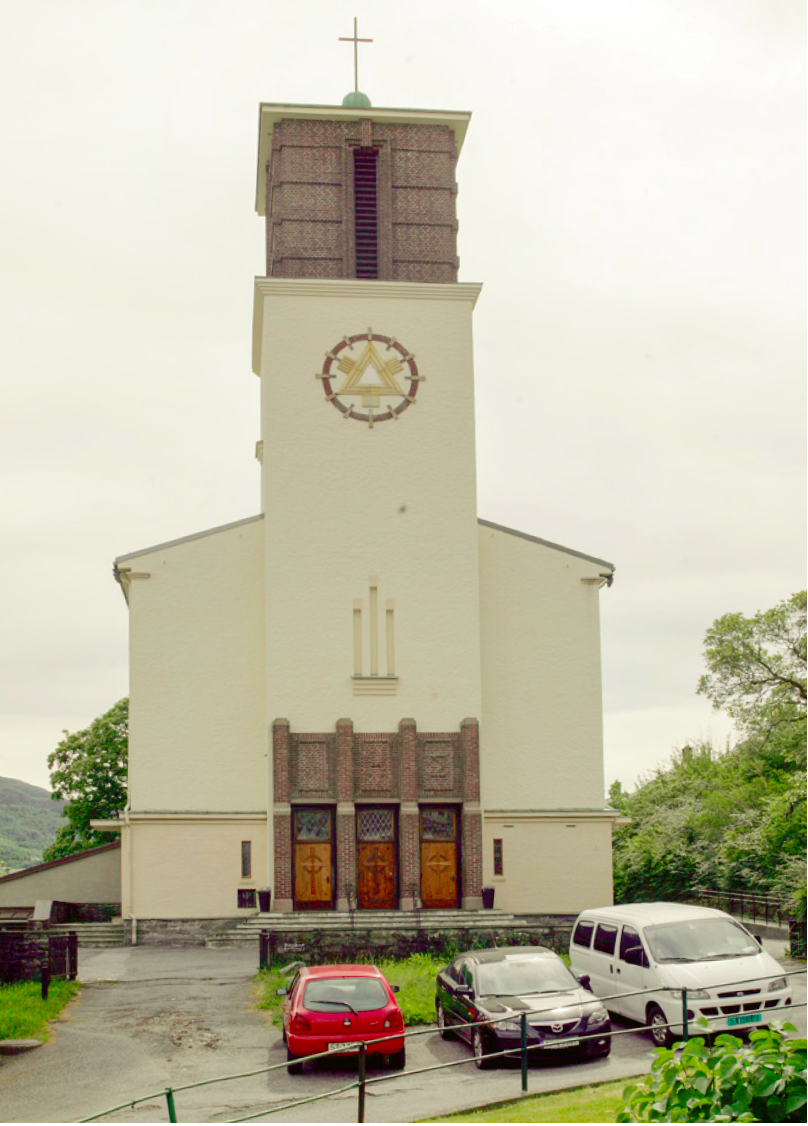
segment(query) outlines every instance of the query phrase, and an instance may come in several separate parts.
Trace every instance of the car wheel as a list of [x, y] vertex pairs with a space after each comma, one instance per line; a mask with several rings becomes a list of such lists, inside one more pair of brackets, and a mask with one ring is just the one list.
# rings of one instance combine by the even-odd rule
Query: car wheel
[[301, 1059], [292, 1053], [292, 1051], [287, 1047], [287, 1071], [289, 1074], [296, 1075], [301, 1074], [303, 1070], [303, 1063]]
[[405, 1068], [406, 1064], [406, 1046], [404, 1046], [397, 1052], [391, 1053], [389, 1057], [389, 1064], [391, 1069], [396, 1070], [401, 1070]]
[[489, 1057], [487, 1046], [480, 1028], [475, 1026], [472, 1033], [472, 1049], [474, 1054], [475, 1064], [478, 1069], [487, 1069], [493, 1066], [493, 1061]]
[[667, 1019], [664, 1013], [660, 1007], [656, 1005], [650, 1005], [647, 1014], [647, 1021], [650, 1026], [650, 1035], [655, 1045], [659, 1047], [670, 1047], [674, 1040], [671, 1030], [667, 1027]]
[[445, 1012], [443, 1006], [440, 1002], [436, 1002], [436, 1017], [437, 1025], [440, 1036], [444, 1041], [452, 1038], [452, 1033], [448, 1028], [446, 1023]]

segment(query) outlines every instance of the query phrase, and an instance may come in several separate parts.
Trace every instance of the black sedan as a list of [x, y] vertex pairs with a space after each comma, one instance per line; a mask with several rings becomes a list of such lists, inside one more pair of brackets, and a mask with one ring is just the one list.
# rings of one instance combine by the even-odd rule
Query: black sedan
[[521, 1043], [521, 1014], [526, 1013], [527, 1044], [532, 1059], [551, 1051], [563, 1055], [569, 1053], [588, 1058], [609, 1055], [611, 1044], [609, 1015], [603, 1005], [587, 988], [587, 979], [578, 980], [555, 953], [540, 947], [513, 947], [465, 952], [436, 976], [436, 1012], [440, 1034], [445, 1039], [456, 1034], [470, 1042], [477, 1067], [485, 1068], [493, 1065], [492, 1054], [504, 1051], [519, 1051]]

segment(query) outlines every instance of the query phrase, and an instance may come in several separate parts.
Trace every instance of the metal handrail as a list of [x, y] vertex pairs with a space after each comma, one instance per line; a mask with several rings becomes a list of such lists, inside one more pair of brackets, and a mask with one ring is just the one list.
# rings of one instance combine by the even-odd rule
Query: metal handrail
[[[358, 1056], [358, 1076], [356, 1081], [340, 1088], [266, 1109], [231, 1121], [235, 1123], [250, 1121], [356, 1090], [358, 1094], [358, 1122], [364, 1122], [365, 1091], [368, 1086], [400, 1079], [402, 1075], [413, 1076], [475, 1063], [474, 1056], [382, 1076], [367, 1078], [365, 1072], [367, 1045], [434, 1034], [436, 1029], [429, 1027], [376, 1037], [360, 1045]], [[125, 1102], [78, 1121], [83, 1123], [95, 1121], [121, 1110], [133, 1108], [143, 1102], [162, 1097], [166, 1099], [169, 1122], [178, 1122], [173, 1098], [176, 1093], [223, 1082], [252, 1077], [288, 1068], [287, 1061], [243, 1073], [234, 1074], [163, 1089]], [[520, 1016], [520, 1047], [486, 1054], [486, 1059], [514, 1058], [518, 1050], [521, 1060], [522, 1092], [527, 1093], [527, 1060], [531, 1052], [542, 1051], [542, 1044], [527, 1045], [527, 1017], [558, 1011], [558, 1004], [524, 1011]], [[599, 998], [593, 995], [592, 1000], [604, 1003], [617, 997], [648, 996], [652, 994], [674, 992], [674, 987], [658, 986], [647, 989], [612, 994]], [[454, 1024], [451, 1031], [491, 1025], [514, 1020], [514, 1014], [498, 1018]], [[687, 1041], [691, 1035], [688, 1014], [687, 989], [682, 989], [682, 1041]], [[621, 1030], [609, 1030], [610, 1038], [651, 1030], [650, 1024]], [[573, 1039], [578, 1042], [604, 1036], [602, 1032], [563, 1037], [554, 1043], [561, 1043]], [[739, 985], [761, 980], [759, 975], [755, 978], [700, 987], [716, 989], [720, 986]], [[304, 1057], [307, 1061], [333, 1057], [338, 1053], [328, 1051]], [[805, 975], [806, 970], [784, 972], [781, 976], [789, 978]], [[806, 1007], [805, 1002], [788, 1006], [789, 1011]], [[670, 1029], [675, 1026], [670, 1022], [656, 1026]]]

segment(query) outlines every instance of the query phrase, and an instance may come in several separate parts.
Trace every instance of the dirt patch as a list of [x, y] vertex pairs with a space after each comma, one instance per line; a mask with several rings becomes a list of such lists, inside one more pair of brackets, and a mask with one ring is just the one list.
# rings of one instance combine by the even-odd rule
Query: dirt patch
[[[183, 1049], [206, 1049], [217, 1050], [221, 1038], [200, 1017], [188, 1013], [164, 1010], [149, 1015], [137, 1021], [134, 1029], [135, 1033], [158, 1037], [166, 1041], [172, 1050]], [[173, 1058], [169, 1053], [167, 1060]]]

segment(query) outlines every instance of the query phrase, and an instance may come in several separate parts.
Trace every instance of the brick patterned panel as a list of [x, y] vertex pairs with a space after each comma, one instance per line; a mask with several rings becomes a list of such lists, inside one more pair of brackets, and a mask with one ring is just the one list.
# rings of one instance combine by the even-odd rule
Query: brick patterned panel
[[452, 228], [455, 223], [455, 198], [446, 190], [430, 188], [399, 188], [393, 190], [393, 220], [397, 223], [443, 224]]
[[419, 815], [417, 811], [411, 812], [401, 812], [399, 818], [399, 857], [400, 879], [400, 896], [410, 898], [420, 898], [420, 853], [419, 830]]
[[354, 759], [353, 740], [353, 725], [350, 720], [344, 719], [337, 722], [337, 801], [346, 802], [353, 800], [353, 763]]
[[396, 146], [402, 149], [414, 149], [420, 152], [440, 151], [450, 153], [456, 159], [456, 151], [454, 133], [450, 127], [436, 125], [393, 124], [389, 125], [375, 125], [375, 132], [395, 142]]
[[289, 724], [285, 721], [276, 721], [273, 725], [273, 766], [274, 788], [274, 800], [278, 802], [289, 802], [291, 792], [289, 756]]
[[308, 260], [296, 258], [276, 259], [275, 262], [279, 265], [273, 271], [273, 276], [296, 278], [337, 278], [342, 277], [342, 259], [336, 259], [324, 258]]
[[291, 900], [293, 896], [292, 881], [292, 842], [291, 811], [287, 813], [275, 813], [273, 818], [274, 826], [275, 851], [274, 880], [273, 895], [275, 900], [282, 899]]
[[[450, 282], [457, 281], [455, 194], [456, 149], [453, 133], [447, 126], [385, 124], [367, 121], [328, 122], [285, 119], [277, 124], [273, 136], [273, 152], [267, 168], [267, 275], [276, 277], [337, 278], [354, 276], [352, 160], [353, 147], [367, 143], [369, 132], [378, 151], [379, 278], [420, 282]], [[324, 221], [334, 223], [334, 229], [321, 226]]]
[[343, 231], [341, 223], [323, 222], [306, 222], [287, 220], [280, 225], [280, 238], [276, 245], [276, 254], [283, 258], [287, 253], [322, 258], [332, 258], [341, 253]]
[[290, 761], [291, 799], [336, 798], [336, 736], [329, 734], [296, 734], [290, 736]]
[[449, 283], [456, 282], [458, 277], [458, 266], [447, 263], [425, 263], [403, 262], [393, 261], [392, 280], [432, 283]]
[[396, 224], [393, 229], [393, 256], [396, 261], [421, 262], [453, 262], [456, 255], [456, 235], [452, 228], [445, 226], [420, 226]]
[[455, 180], [453, 156], [448, 153], [422, 152], [395, 149], [393, 159], [392, 180], [394, 187], [438, 187], [447, 188], [454, 185]]
[[417, 769], [417, 736], [416, 725], [413, 720], [404, 719], [399, 722], [400, 744], [400, 760], [401, 800], [407, 802], [415, 802], [418, 794]]
[[338, 814], [336, 827], [337, 839], [337, 897], [348, 901], [344, 907], [354, 907], [356, 898], [356, 841], [355, 814]]
[[276, 175], [283, 181], [298, 181], [311, 184], [320, 183], [339, 183], [341, 179], [341, 143], [331, 147], [323, 147], [313, 148], [310, 144], [303, 147], [296, 147], [292, 145], [286, 145], [278, 151], [280, 159]]
[[388, 733], [356, 735], [354, 744], [355, 767], [354, 782], [354, 791], [357, 798], [394, 798], [398, 796], [399, 758], [398, 737]]
[[479, 725], [476, 719], [465, 719], [461, 725], [461, 750], [464, 767], [464, 800], [468, 802], [478, 802], [480, 798], [479, 734]]
[[464, 809], [462, 817], [462, 894], [464, 898], [481, 896], [483, 872], [482, 843], [482, 814], [480, 810], [468, 811]]
[[419, 733], [417, 737], [417, 764], [418, 798], [462, 798], [463, 788], [463, 765], [461, 757], [459, 736], [455, 733]]
[[279, 217], [285, 220], [297, 218], [338, 221], [342, 220], [343, 204], [341, 182], [333, 184], [307, 184], [284, 182], [280, 184], [273, 199], [273, 217]]

